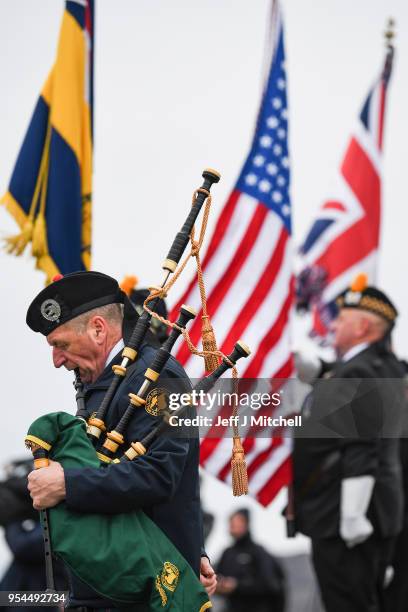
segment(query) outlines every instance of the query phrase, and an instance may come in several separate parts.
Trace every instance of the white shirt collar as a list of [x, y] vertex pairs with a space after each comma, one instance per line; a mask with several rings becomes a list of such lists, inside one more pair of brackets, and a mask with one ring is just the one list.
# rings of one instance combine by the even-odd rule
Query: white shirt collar
[[115, 345], [111, 350], [108, 356], [104, 367], [106, 368], [106, 367], [119, 351], [125, 347], [124, 342], [122, 338], [115, 344]]
[[350, 360], [369, 346], [369, 343], [365, 342], [356, 345], [349, 349], [343, 356], [341, 360], [342, 362], [346, 362]]

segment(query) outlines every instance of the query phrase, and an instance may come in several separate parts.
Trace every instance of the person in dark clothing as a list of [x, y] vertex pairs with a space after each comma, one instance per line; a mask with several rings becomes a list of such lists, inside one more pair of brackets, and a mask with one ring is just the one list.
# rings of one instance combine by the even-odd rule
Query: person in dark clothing
[[403, 500], [399, 454], [399, 439], [403, 400], [402, 369], [390, 346], [390, 333], [397, 315], [396, 309], [384, 293], [360, 281], [339, 298], [340, 314], [333, 323], [334, 343], [339, 359], [323, 377], [316, 381], [302, 408], [302, 431], [298, 431], [294, 443], [293, 462], [294, 476], [293, 480], [295, 521], [297, 530], [311, 538], [313, 562], [326, 612], [379, 612], [383, 607], [385, 568], [389, 564], [394, 539], [401, 529]]
[[[120, 284], [121, 289], [126, 293], [140, 317], [144, 310], [144, 302], [150, 294], [150, 290], [148, 288], [138, 287], [138, 280], [136, 276], [126, 276]], [[150, 330], [161, 344], [168, 338], [168, 327], [156, 318], [152, 318], [150, 326]], [[164, 299], [160, 299], [154, 311], [160, 316], [167, 319], [168, 315], [168, 311], [166, 303]]]
[[[0, 591], [16, 591], [20, 592], [31, 591], [45, 591], [46, 587], [43, 534], [41, 526], [38, 520], [29, 519], [10, 523], [5, 528], [5, 536], [9, 549], [13, 556], [13, 560], [0, 581]], [[59, 563], [54, 565], [54, 575], [55, 583], [57, 591], [67, 591], [68, 587], [66, 577], [62, 565]], [[27, 606], [15, 607], [1, 607], [4, 612], [8, 611], [21, 612], [31, 609]], [[46, 607], [51, 612], [56, 612], [58, 607]]]
[[5, 527], [9, 524], [20, 520], [33, 519], [38, 520], [38, 511], [33, 509], [27, 489], [27, 477], [33, 466], [32, 460], [23, 459], [21, 460], [16, 460], [5, 466], [5, 479], [0, 482], [0, 526]]
[[[394, 551], [390, 564], [392, 568], [391, 573], [391, 578], [385, 592], [386, 612], [406, 612], [408, 609], [408, 582], [407, 578], [408, 558], [408, 431], [406, 428], [400, 441], [400, 452], [404, 498], [404, 503], [403, 524], [401, 532], [396, 539]], [[408, 364], [405, 360], [400, 362], [405, 372], [405, 398], [406, 402], [405, 407], [408, 413]]]
[[261, 546], [253, 541], [250, 533], [249, 518], [249, 510], [241, 509], [232, 514], [230, 518], [230, 533], [235, 543], [224, 551], [217, 566], [218, 584], [216, 592], [226, 598], [226, 612], [236, 612], [283, 612], [285, 604], [284, 574], [281, 566], [278, 561]]
[[[0, 581], [0, 591], [44, 591], [46, 587], [45, 578], [45, 564], [43, 534], [39, 521], [39, 512], [33, 509], [30, 496], [27, 490], [27, 475], [32, 469], [32, 461], [25, 459], [14, 461], [6, 467], [7, 478], [0, 483], [0, 524], [4, 529], [5, 538], [13, 559]], [[62, 591], [67, 589], [66, 579], [62, 568], [59, 564], [56, 568], [55, 576], [57, 588]], [[24, 611], [29, 607], [10, 607], [4, 606], [3, 611]], [[58, 609], [50, 607], [50, 612]]]

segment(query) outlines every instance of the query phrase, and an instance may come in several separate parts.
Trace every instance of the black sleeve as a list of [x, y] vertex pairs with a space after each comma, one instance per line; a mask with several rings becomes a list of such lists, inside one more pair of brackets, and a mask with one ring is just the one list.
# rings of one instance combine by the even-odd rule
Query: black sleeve
[[209, 560], [209, 557], [205, 549], [204, 531], [203, 526], [203, 509], [200, 501], [199, 525], [200, 533], [201, 546], [200, 547], [201, 551], [200, 553], [201, 557], [207, 557]]

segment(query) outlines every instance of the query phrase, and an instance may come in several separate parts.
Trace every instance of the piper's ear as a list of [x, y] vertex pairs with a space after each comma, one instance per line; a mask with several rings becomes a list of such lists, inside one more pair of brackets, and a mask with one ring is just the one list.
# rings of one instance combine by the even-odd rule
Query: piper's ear
[[98, 344], [102, 344], [105, 338], [107, 333], [107, 323], [105, 319], [99, 315], [95, 315], [89, 320], [88, 325], [88, 331], [90, 334], [92, 339]]

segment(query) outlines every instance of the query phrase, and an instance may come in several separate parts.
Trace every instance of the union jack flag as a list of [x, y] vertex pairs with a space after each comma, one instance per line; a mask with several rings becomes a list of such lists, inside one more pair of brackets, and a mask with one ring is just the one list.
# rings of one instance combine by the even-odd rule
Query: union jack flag
[[366, 99], [353, 132], [330, 195], [323, 203], [300, 251], [303, 269], [297, 280], [297, 302], [300, 308], [311, 308], [313, 315], [312, 335], [325, 339], [330, 322], [336, 314], [335, 298], [348, 287], [357, 273], [366, 272], [370, 283], [375, 283], [380, 233], [382, 156], [385, 109], [387, 88], [392, 69], [393, 47], [389, 43], [384, 67], [379, 78]]
[[[208, 298], [208, 309], [220, 348], [226, 355], [231, 351], [236, 340], [241, 338], [250, 346], [252, 353], [240, 370], [240, 378], [289, 378], [294, 371], [290, 343], [290, 316], [294, 297], [291, 252], [291, 208], [289, 188], [290, 182], [288, 147], [288, 118], [283, 26], [278, 4], [274, 2], [271, 9], [273, 35], [269, 58], [269, 70], [265, 83], [252, 146], [235, 186], [220, 214], [203, 261], [203, 267]], [[290, 482], [290, 440], [279, 436], [255, 438], [249, 429], [243, 442], [246, 452], [249, 480], [249, 493], [264, 505], [268, 505], [280, 488]], [[211, 430], [201, 443], [201, 465], [222, 480], [230, 481], [231, 440], [211, 437]], [[191, 356], [185, 343], [179, 347], [176, 357], [186, 368], [191, 377], [199, 377], [204, 373], [202, 361]], [[200, 300], [198, 284], [193, 279], [169, 317], [174, 318], [183, 302], [199, 308]], [[191, 339], [196, 343], [200, 340], [201, 317], [198, 316], [189, 331]]]

